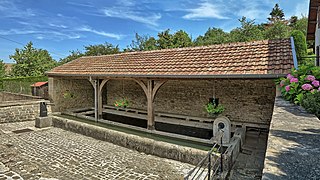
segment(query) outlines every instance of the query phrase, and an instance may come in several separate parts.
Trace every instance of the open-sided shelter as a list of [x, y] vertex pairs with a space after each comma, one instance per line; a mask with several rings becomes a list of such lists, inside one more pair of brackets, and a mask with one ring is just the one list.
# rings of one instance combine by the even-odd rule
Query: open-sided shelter
[[111, 55], [82, 57], [53, 69], [47, 73], [49, 77], [49, 95], [54, 104], [53, 111], [64, 111], [71, 108], [90, 107], [95, 107], [95, 119], [102, 118], [103, 104], [112, 106], [117, 99], [126, 98], [130, 103], [131, 108], [147, 110], [147, 128], [151, 130], [155, 129], [155, 112], [161, 112], [206, 118], [207, 114], [204, 107], [211, 97], [218, 98], [225, 107], [223, 115], [228, 117], [232, 123], [248, 126], [268, 127], [271, 119], [276, 91], [275, 79], [286, 75], [296, 64], [295, 53], [293, 39], [292, 39], [272, 40], [214, 45], [207, 46], [137, 52], [129, 52]]

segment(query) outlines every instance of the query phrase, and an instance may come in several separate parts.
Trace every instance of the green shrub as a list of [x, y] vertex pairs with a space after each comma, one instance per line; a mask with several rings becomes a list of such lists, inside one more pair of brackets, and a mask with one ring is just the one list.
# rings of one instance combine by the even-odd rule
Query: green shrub
[[129, 107], [129, 101], [125, 98], [115, 101], [114, 106], [119, 107], [125, 107], [123, 108]]
[[287, 100], [293, 102], [297, 104], [300, 104], [302, 100], [304, 95], [313, 93], [316, 91], [320, 91], [319, 87], [320, 75], [320, 67], [313, 66], [309, 65], [301, 65], [298, 70], [293, 69], [290, 74], [288, 74], [286, 78], [280, 78], [279, 83], [283, 97]]
[[313, 113], [319, 118], [320, 116], [320, 84], [319, 86], [320, 80], [320, 68], [313, 65], [301, 65], [298, 70], [292, 69], [291, 73], [285, 78], [280, 78], [278, 82], [277, 82], [280, 86], [283, 98], [287, 100], [303, 106], [308, 112]]
[[301, 64], [305, 64], [304, 60], [301, 58], [304, 57], [307, 55], [307, 49], [306, 38], [304, 34], [299, 30], [293, 30], [291, 33], [292, 38], [293, 36], [295, 46], [296, 54], [300, 65]]
[[311, 94], [306, 94], [301, 102], [301, 105], [309, 112], [315, 114], [319, 119], [320, 117], [320, 92], [317, 92], [313, 94], [309, 93]]
[[225, 110], [224, 106], [220, 104], [218, 105], [217, 105], [213, 103], [208, 103], [205, 107], [205, 108], [209, 115], [210, 114], [216, 114], [216, 115], [220, 114]]
[[48, 81], [48, 77], [46, 76], [38, 76], [34, 77], [22, 77], [10, 78], [6, 78], [0, 79], [0, 90], [5, 91], [16, 93], [27, 94], [31, 95], [32, 94], [31, 89], [31, 85], [37, 82], [41, 82]]

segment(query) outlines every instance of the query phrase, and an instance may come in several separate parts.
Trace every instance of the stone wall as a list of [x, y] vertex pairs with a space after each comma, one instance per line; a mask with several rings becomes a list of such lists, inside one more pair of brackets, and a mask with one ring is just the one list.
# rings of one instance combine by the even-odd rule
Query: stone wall
[[[220, 103], [224, 105], [226, 110], [223, 114], [228, 117], [232, 121], [254, 123], [265, 124], [269, 124], [271, 119], [273, 108], [276, 89], [273, 80], [254, 79], [248, 80], [239, 79], [235, 80], [188, 80], [184, 81], [174, 80], [169, 81], [160, 88], [155, 99], [155, 111], [174, 113], [193, 116], [208, 117], [204, 107], [212, 96], [219, 98]], [[146, 97], [141, 87], [133, 81], [127, 80], [110, 80], [107, 84], [104, 90], [106, 90], [103, 95], [104, 103], [107, 99], [107, 105], [112, 105], [115, 101], [124, 97], [128, 99], [132, 108], [147, 109], [147, 102]]]
[[[32, 101], [28, 100], [30, 101], [9, 101], [0, 103], [0, 123], [6, 123], [15, 122], [28, 121], [35, 120], [35, 118], [39, 116], [40, 110], [39, 111], [40, 106], [40, 102], [43, 102], [43, 100], [37, 101]], [[51, 111], [50, 105], [47, 106], [49, 114]], [[44, 101], [44, 102], [49, 103], [48, 101]]]
[[88, 80], [84, 79], [66, 79], [54, 78], [50, 78], [48, 79], [49, 85], [49, 100], [53, 103], [52, 107], [52, 111], [55, 112], [59, 112], [64, 111], [67, 109], [85, 107], [93, 107], [94, 105], [94, 93], [93, 88], [91, 84]]
[[[229, 118], [232, 122], [242, 122], [268, 125], [271, 119], [276, 91], [274, 80], [262, 79], [252, 79], [248, 80], [240, 79], [218, 79], [216, 80], [171, 80], [165, 83], [159, 90], [155, 99], [155, 110], [161, 112], [165, 112], [193, 116], [208, 117], [204, 107], [211, 97], [215, 96], [220, 99], [220, 103], [224, 105], [226, 110], [223, 114]], [[63, 111], [71, 108], [94, 107], [94, 94], [92, 86], [87, 79], [82, 80], [70, 79], [49, 78], [49, 93], [51, 99], [54, 104], [53, 111]], [[111, 80], [104, 86], [102, 95], [103, 97], [103, 104], [113, 105], [115, 101], [126, 97], [130, 103], [130, 107], [147, 110], [147, 99], [141, 87], [135, 82], [131, 80], [120, 80]], [[65, 98], [63, 94], [66, 92], [72, 93], [75, 96], [71, 98]]]
[[15, 93], [7, 92], [0, 92], [0, 103], [6, 101], [24, 100], [31, 100], [42, 99], [42, 97], [28, 95]]
[[[55, 127], [60, 128], [77, 133], [115, 144], [121, 146], [141, 152], [165, 158], [173, 159], [195, 165], [197, 164], [206, 156], [207, 152], [205, 151], [193, 148], [181, 146], [173, 144], [155, 140], [126, 133], [109, 129], [96, 126], [64, 118], [53, 116], [52, 119], [52, 125]], [[214, 159], [211, 160], [214, 161]]]

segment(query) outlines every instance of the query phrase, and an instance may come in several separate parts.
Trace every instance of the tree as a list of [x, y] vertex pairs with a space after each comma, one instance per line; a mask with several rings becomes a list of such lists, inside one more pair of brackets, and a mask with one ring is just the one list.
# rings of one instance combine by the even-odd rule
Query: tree
[[32, 42], [29, 42], [24, 48], [20, 49], [16, 49], [14, 54], [9, 56], [11, 60], [12, 59], [16, 62], [13, 66], [12, 71], [14, 76], [39, 76], [44, 75], [45, 72], [51, 69], [56, 66], [56, 61], [52, 59], [50, 55], [47, 50], [39, 49], [34, 48]]
[[173, 36], [173, 47], [176, 48], [189, 47], [193, 45], [192, 42], [191, 38], [189, 36], [185, 31], [181, 30], [177, 31]]
[[155, 50], [160, 48], [157, 46], [157, 40], [153, 37], [149, 37], [144, 43], [144, 50]]
[[222, 29], [218, 28], [209, 28], [204, 35], [205, 36], [200, 36], [195, 40], [194, 44], [198, 46], [206, 45], [219, 44], [225, 43], [229, 41], [229, 37], [228, 33], [224, 32]]
[[0, 59], [0, 78], [3, 78], [5, 76], [6, 72], [6, 66], [4, 62], [2, 62], [4, 61]]
[[272, 24], [278, 21], [283, 21], [284, 19], [284, 15], [285, 17], [283, 10], [281, 9], [280, 8], [278, 4], [275, 4], [275, 5], [270, 14], [269, 13], [270, 17], [268, 17], [268, 19]]
[[255, 24], [254, 20], [247, 20], [246, 17], [242, 17], [239, 21], [241, 23], [241, 27], [236, 28], [231, 31], [230, 33], [230, 37], [232, 42], [245, 42], [264, 39], [263, 34], [262, 30], [261, 32], [261, 27]]
[[272, 39], [287, 38], [289, 35], [289, 28], [285, 23], [281, 21], [278, 21], [276, 22], [270, 26], [266, 28], [265, 37], [267, 39]]
[[158, 49], [157, 44], [157, 42], [155, 38], [153, 37], [145, 36], [147, 35], [141, 36], [137, 33], [135, 35], [135, 40], [132, 40], [131, 44], [124, 49], [124, 51], [136, 51], [153, 50]]
[[290, 26], [291, 26], [293, 30], [298, 30], [302, 32], [303, 32], [303, 33], [306, 37], [307, 33], [308, 19], [308, 18], [304, 16], [302, 18], [298, 19], [297, 20], [292, 22], [292, 24], [290, 21]]
[[74, 51], [70, 51], [71, 54], [64, 58], [60, 59], [59, 64], [60, 65], [61, 65], [74, 60], [83, 56], [84, 56], [84, 54], [78, 50]]
[[87, 52], [83, 53], [87, 56], [98, 56], [102, 55], [115, 54], [120, 53], [120, 50], [118, 46], [119, 45], [115, 46], [109, 43], [105, 42], [105, 44], [92, 45], [86, 46], [85, 47], [85, 51]]
[[302, 57], [306, 57], [307, 53], [307, 49], [306, 38], [304, 34], [302, 34], [304, 33], [298, 30], [295, 30], [291, 32], [291, 36], [293, 37], [295, 46], [296, 53], [298, 60], [300, 64], [304, 63]]
[[174, 35], [170, 34], [170, 29], [168, 29], [162, 32], [158, 33], [158, 38], [157, 43], [159, 48], [161, 49], [165, 49], [172, 48], [174, 47], [173, 36]]

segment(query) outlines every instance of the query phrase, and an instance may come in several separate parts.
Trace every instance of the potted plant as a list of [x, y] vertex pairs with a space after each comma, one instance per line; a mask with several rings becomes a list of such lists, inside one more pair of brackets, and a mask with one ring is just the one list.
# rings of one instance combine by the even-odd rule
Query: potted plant
[[209, 102], [209, 103], [205, 105], [205, 108], [210, 118], [211, 117], [216, 118], [217, 116], [223, 112], [224, 112], [225, 109], [223, 105], [222, 104], [218, 104], [217, 106], [217, 104], [213, 102]]
[[129, 106], [129, 101], [125, 98], [115, 101], [114, 106], [118, 107], [125, 108]]

